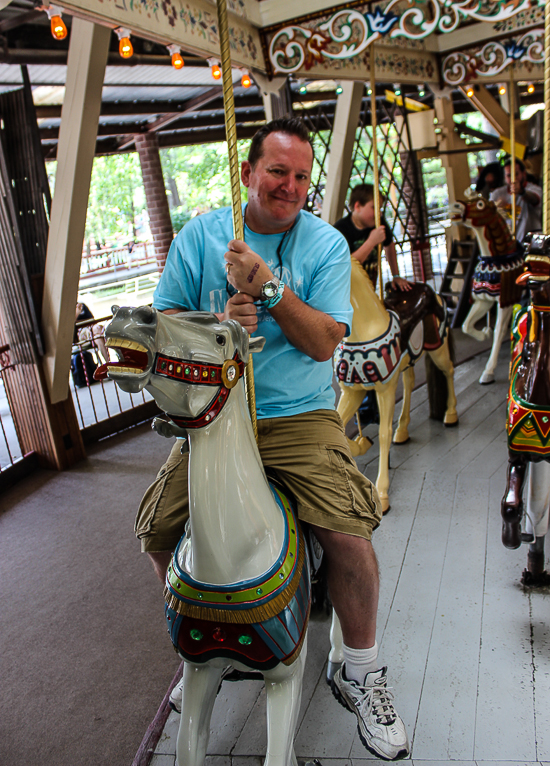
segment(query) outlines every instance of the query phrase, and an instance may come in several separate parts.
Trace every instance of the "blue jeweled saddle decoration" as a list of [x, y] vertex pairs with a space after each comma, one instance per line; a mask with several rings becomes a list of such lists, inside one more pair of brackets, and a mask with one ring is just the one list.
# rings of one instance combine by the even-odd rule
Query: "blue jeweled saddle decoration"
[[207, 584], [195, 580], [178, 566], [178, 551], [185, 541], [185, 535], [180, 540], [167, 573], [165, 593], [165, 614], [172, 643], [182, 658], [193, 663], [203, 663], [215, 657], [224, 657], [236, 660], [251, 668], [262, 670], [270, 669], [279, 663], [292, 664], [299, 653], [305, 636], [311, 603], [311, 586], [304, 539], [294, 510], [286, 497], [278, 488], [270, 485], [285, 522], [284, 541], [280, 555], [269, 570], [260, 577], [225, 586]]

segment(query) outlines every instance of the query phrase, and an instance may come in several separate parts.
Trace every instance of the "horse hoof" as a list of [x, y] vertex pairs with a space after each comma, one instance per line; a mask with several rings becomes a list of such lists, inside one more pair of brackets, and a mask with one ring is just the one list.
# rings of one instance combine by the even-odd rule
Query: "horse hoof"
[[481, 331], [485, 339], [486, 340], [491, 341], [493, 337], [494, 332], [492, 328], [490, 327], [486, 327]]
[[525, 587], [533, 587], [550, 586], [550, 575], [548, 572], [544, 571], [538, 574], [534, 574], [527, 569], [524, 569], [521, 578], [521, 584]]
[[502, 530], [502, 542], [505, 547], [509, 549], [518, 549], [521, 545], [521, 536], [520, 521], [503, 521]]
[[355, 457], [363, 455], [371, 448], [373, 444], [372, 440], [365, 436], [358, 436], [357, 438], [349, 443], [352, 456]]
[[491, 384], [495, 382], [495, 379], [494, 374], [484, 372], [481, 376], [478, 382], [482, 385], [487, 385]]
[[326, 676], [326, 683], [330, 686], [334, 677], [336, 673], [340, 668], [342, 664], [341, 662], [332, 662], [329, 660], [328, 662]]
[[386, 496], [380, 496], [380, 499], [382, 511], [383, 515], [384, 515], [389, 512], [389, 511], [391, 507], [389, 502], [389, 498], [386, 494]]
[[446, 416], [445, 417], [443, 422], [445, 427], [453, 427], [457, 426], [459, 421], [458, 419], [458, 415], [455, 413], [454, 415]]
[[407, 431], [403, 432], [396, 431], [396, 432], [393, 438], [393, 443], [399, 445], [405, 444], [410, 441], [410, 437]]

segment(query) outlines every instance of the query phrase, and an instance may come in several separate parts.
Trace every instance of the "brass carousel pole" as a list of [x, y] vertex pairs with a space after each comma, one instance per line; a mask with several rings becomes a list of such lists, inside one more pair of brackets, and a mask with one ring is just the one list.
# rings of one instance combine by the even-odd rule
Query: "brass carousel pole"
[[[510, 124], [510, 146], [511, 162], [510, 169], [511, 173], [510, 177], [512, 187], [515, 183], [516, 177], [516, 159], [515, 155], [516, 151], [515, 143], [515, 91], [513, 75], [514, 73], [513, 63], [510, 63], [510, 70], [509, 96]], [[516, 230], [516, 194], [513, 190], [511, 197], [512, 202], [511, 209], [512, 234], [515, 236]]]
[[[376, 99], [375, 64], [374, 47], [372, 43], [370, 49], [370, 77], [371, 99], [371, 116], [372, 138], [373, 166], [374, 203], [375, 221], [375, 226], [379, 227], [381, 222], [379, 183], [379, 172], [378, 163], [377, 140], [376, 134], [377, 126]], [[382, 247], [380, 243], [377, 247], [378, 251], [378, 273], [380, 297], [383, 301], [382, 253]]]
[[[228, 25], [226, 0], [217, 0], [218, 21], [220, 45], [221, 62], [226, 133], [228, 148], [231, 188], [234, 238], [244, 241], [244, 228], [240, 184], [240, 174], [238, 158], [236, 125]], [[250, 352], [245, 372], [245, 380], [248, 404], [255, 437], [258, 441], [255, 394], [252, 356]]]
[[544, 101], [545, 105], [544, 118], [543, 170], [543, 232], [550, 235], [550, 0], [547, 0], [545, 8], [545, 44], [544, 48], [546, 52], [544, 68]]

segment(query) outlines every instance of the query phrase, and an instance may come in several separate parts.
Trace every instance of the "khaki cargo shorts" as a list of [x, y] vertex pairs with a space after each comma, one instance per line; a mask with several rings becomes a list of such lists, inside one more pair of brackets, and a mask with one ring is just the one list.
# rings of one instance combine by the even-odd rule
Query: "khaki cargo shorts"
[[[298, 515], [301, 520], [331, 530], [370, 539], [382, 516], [381, 506], [375, 487], [357, 468], [348, 447], [341, 419], [335, 411], [320, 410], [288, 417], [258, 420], [259, 450], [265, 467], [274, 469], [280, 479], [296, 500]], [[173, 551], [183, 533], [188, 516], [188, 497], [187, 476], [188, 454], [181, 454], [182, 441], [177, 441], [156, 479], [146, 492], [140, 505], [136, 519], [135, 530], [145, 552]]]

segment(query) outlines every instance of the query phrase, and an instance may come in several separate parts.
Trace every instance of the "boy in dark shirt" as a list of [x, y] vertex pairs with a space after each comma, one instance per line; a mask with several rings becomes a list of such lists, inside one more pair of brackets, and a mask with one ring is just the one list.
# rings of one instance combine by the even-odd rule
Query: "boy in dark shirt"
[[374, 192], [373, 184], [361, 184], [354, 187], [351, 193], [349, 203], [352, 212], [334, 224], [335, 228], [342, 233], [348, 243], [351, 255], [362, 263], [370, 279], [376, 288], [378, 272], [378, 245], [382, 243], [393, 278], [391, 284], [393, 289], [410, 290], [411, 286], [408, 281], [400, 277], [395, 247], [390, 229], [384, 217], [379, 227], [375, 227]]

